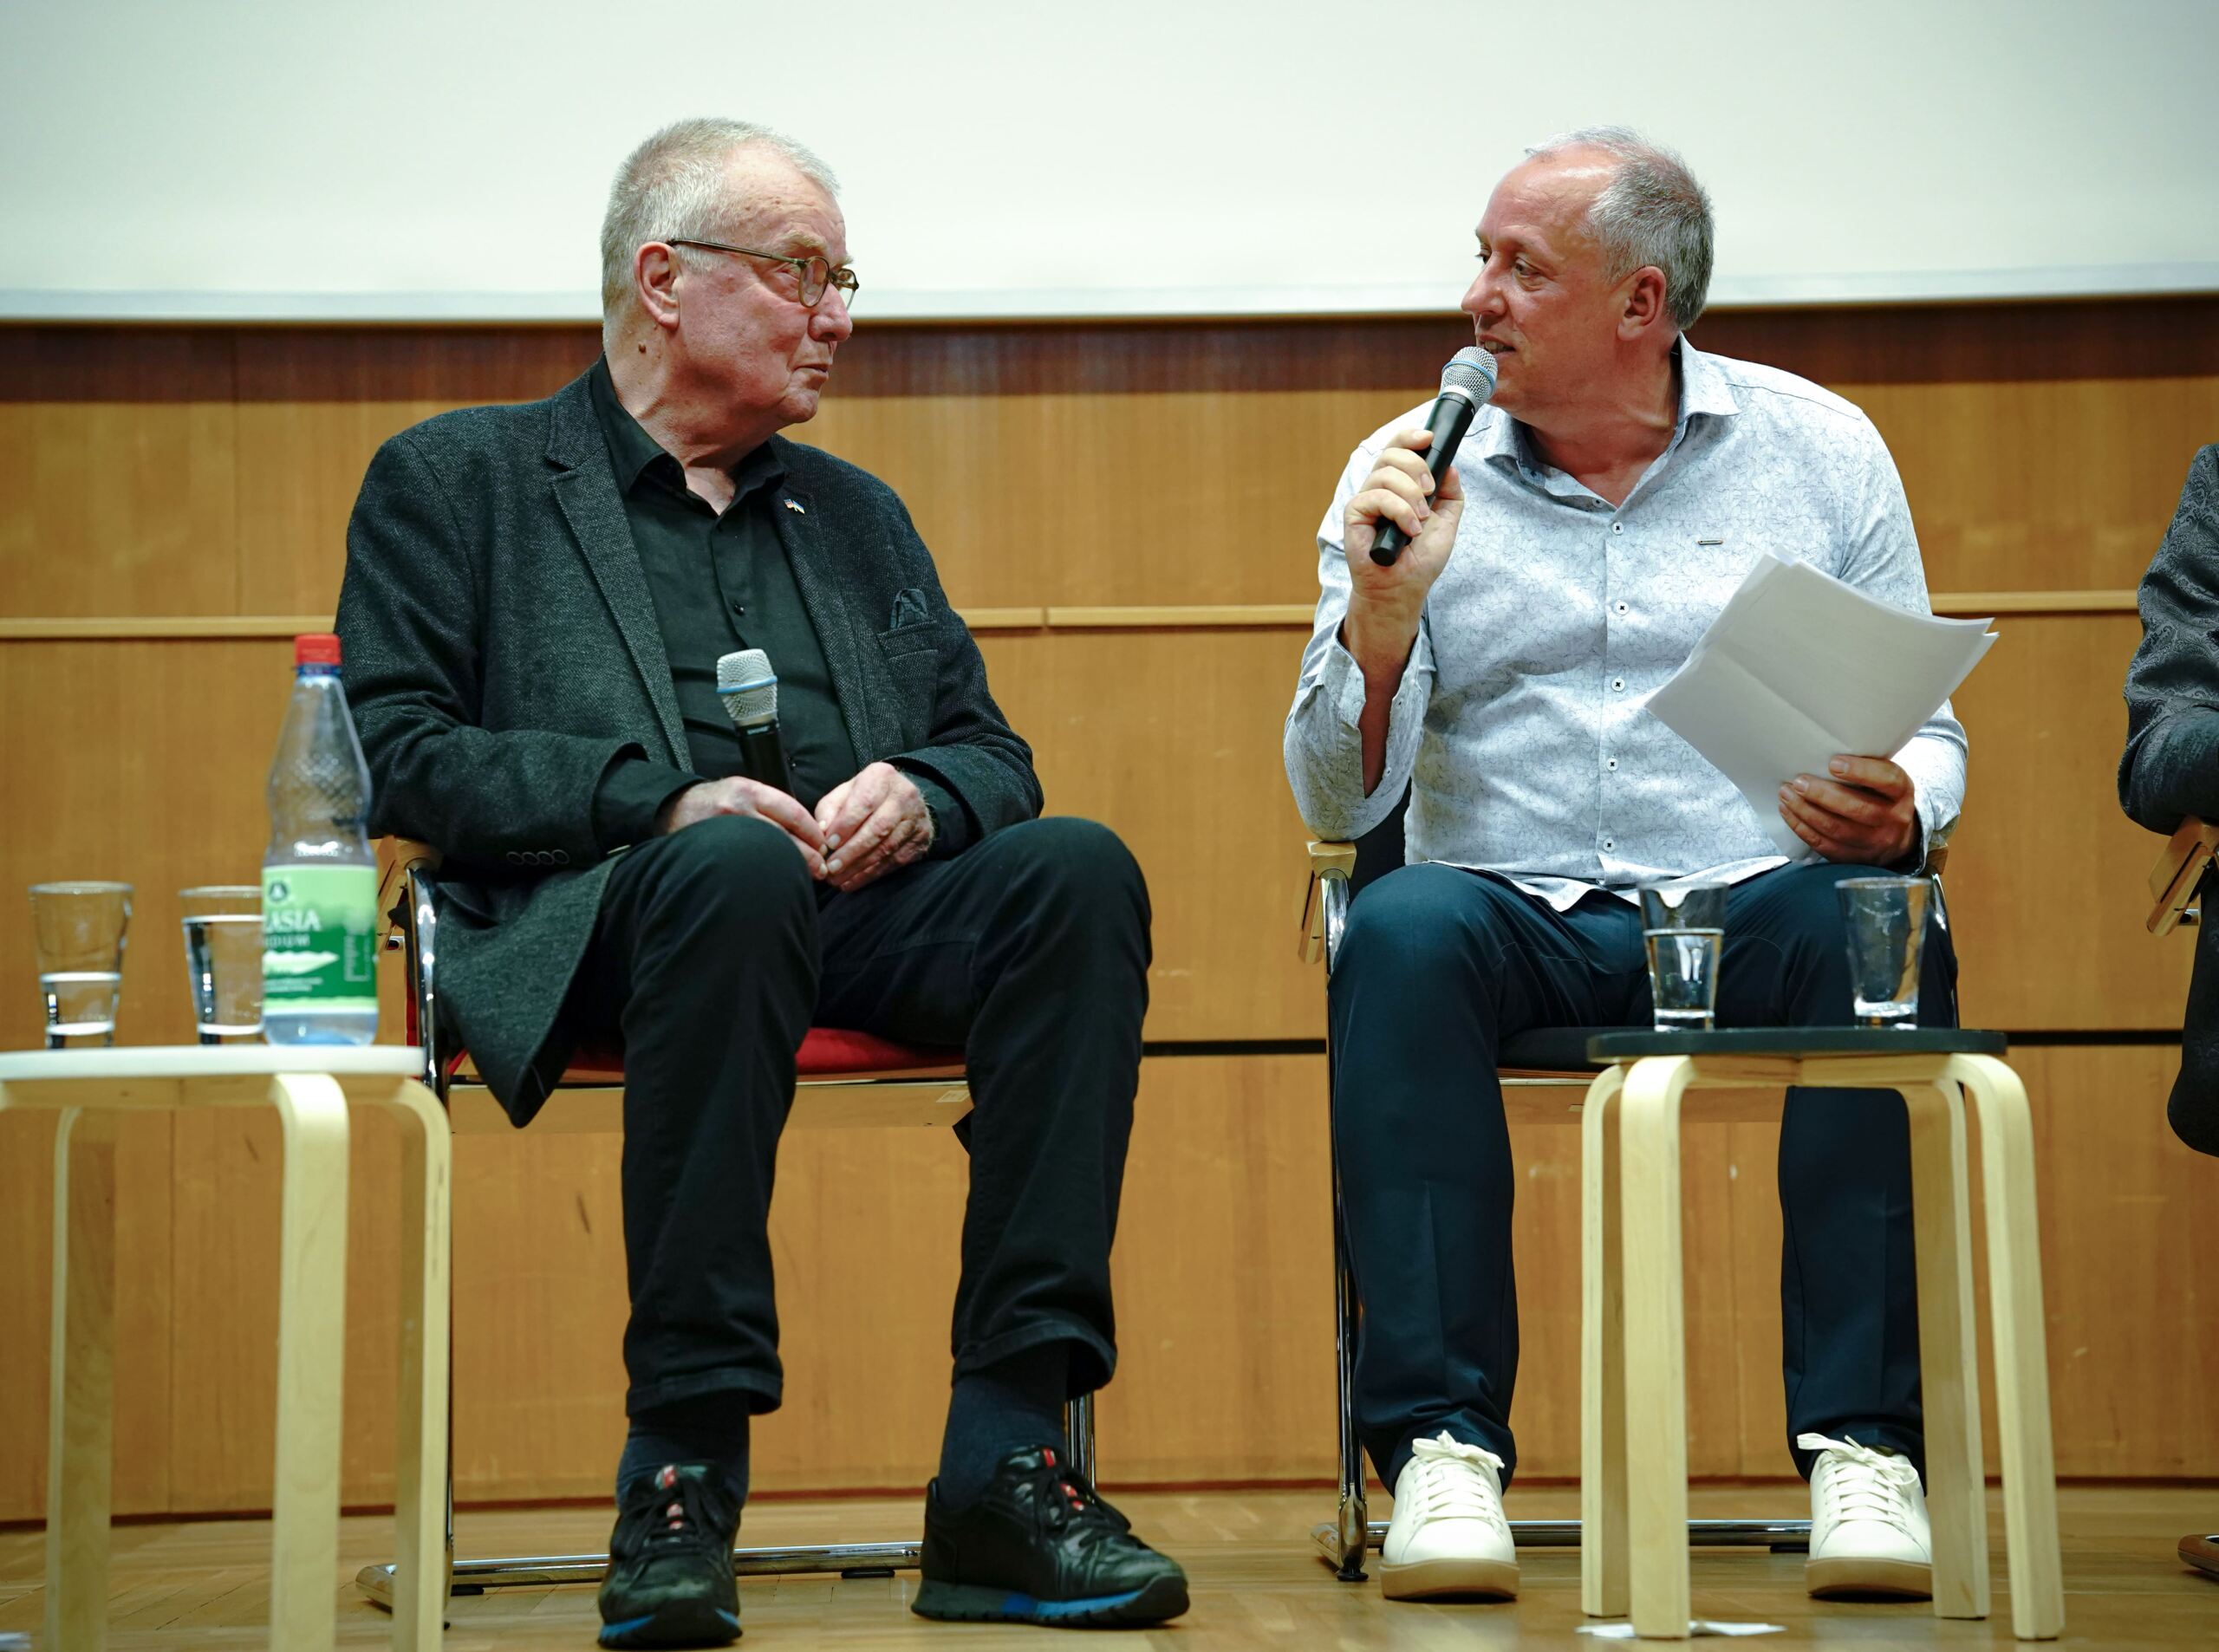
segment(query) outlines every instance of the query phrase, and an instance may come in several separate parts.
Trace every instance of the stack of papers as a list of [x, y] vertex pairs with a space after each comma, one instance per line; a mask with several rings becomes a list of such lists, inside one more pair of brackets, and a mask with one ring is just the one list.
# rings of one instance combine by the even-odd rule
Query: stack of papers
[[1778, 788], [1798, 774], [1825, 775], [1829, 759], [1838, 753], [1891, 758], [1945, 702], [1996, 641], [1988, 619], [1953, 620], [1916, 615], [1884, 603], [1805, 563], [1768, 555], [1760, 558], [1681, 669], [1650, 697], [1647, 708], [1725, 774], [1744, 796], [1783, 855], [1800, 858], [1810, 851], [1779, 814]]

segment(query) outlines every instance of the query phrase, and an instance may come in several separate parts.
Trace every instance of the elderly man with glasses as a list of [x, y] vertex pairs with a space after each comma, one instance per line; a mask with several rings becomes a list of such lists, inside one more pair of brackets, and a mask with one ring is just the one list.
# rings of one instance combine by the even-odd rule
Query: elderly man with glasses
[[[624, 1338], [630, 1432], [615, 1473], [619, 1512], [601, 1603], [608, 1647], [724, 1645], [739, 1631], [729, 1556], [747, 1488], [749, 1421], [782, 1399], [767, 1219], [776, 1148], [811, 1021], [966, 1050], [975, 1098], [948, 1423], [926, 1512], [921, 1614], [1103, 1625], [1156, 1623], [1186, 1610], [1181, 1569], [1140, 1542], [1057, 1451], [1064, 1402], [1107, 1382], [1116, 1358], [1109, 1264], [1137, 1076], [1149, 948], [1149, 899], [1136, 863], [1107, 829], [1077, 819], [1044, 820], [1030, 753], [989, 695], [981, 658], [898, 498], [869, 473], [777, 433], [814, 416], [857, 291], [831, 175], [809, 151], [765, 127], [690, 120], [651, 137], [619, 171], [602, 230], [603, 359], [547, 401], [449, 413], [394, 437], [373, 459], [351, 524], [340, 620], [347, 685], [375, 782], [374, 830], [424, 838], [443, 850], [443, 1010], [518, 1125], [529, 1121], [580, 1041], [617, 1037], [627, 1050], [622, 1194], [632, 1317]], [[719, 657], [751, 647], [773, 662], [786, 772], [754, 774], [717, 691]]]

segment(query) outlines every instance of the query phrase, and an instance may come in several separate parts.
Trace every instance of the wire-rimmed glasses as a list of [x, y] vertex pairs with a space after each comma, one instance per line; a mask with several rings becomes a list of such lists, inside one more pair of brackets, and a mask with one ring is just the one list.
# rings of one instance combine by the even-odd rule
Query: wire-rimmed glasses
[[851, 265], [833, 266], [822, 256], [800, 257], [754, 250], [698, 238], [666, 237], [666, 244], [719, 251], [787, 264], [797, 271], [800, 283], [800, 302], [813, 309], [822, 300], [828, 288], [837, 288], [846, 303], [852, 305], [859, 288], [859, 281]]

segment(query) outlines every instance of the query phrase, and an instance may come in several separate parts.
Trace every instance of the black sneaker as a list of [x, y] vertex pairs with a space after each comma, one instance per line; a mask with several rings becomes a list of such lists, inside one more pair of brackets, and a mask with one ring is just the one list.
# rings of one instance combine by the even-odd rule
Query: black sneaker
[[1031, 1448], [1013, 1453], [999, 1464], [985, 1493], [970, 1507], [952, 1512], [940, 1503], [937, 1480], [928, 1488], [921, 1567], [922, 1581], [911, 1607], [920, 1616], [943, 1620], [1020, 1622], [1055, 1626], [1138, 1626], [1173, 1618], [1188, 1609], [1187, 1579], [1177, 1564], [1131, 1536], [1129, 1520], [1098, 1498], [1085, 1479], [1063, 1465], [1052, 1448]]
[[741, 1633], [732, 1554], [740, 1510], [720, 1472], [707, 1464], [667, 1465], [623, 1494], [610, 1544], [609, 1567], [598, 1592], [604, 1627], [598, 1640], [602, 1648], [701, 1648], [727, 1646]]

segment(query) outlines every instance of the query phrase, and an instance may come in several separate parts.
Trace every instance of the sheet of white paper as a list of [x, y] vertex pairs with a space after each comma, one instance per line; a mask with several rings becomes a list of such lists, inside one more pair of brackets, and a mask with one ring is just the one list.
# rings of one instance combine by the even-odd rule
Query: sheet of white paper
[[[1739, 1623], [1709, 1620], [1690, 1620], [1690, 1636], [1741, 1636], [1784, 1632], [1784, 1626], [1767, 1623]], [[1574, 1632], [1607, 1640], [1632, 1640], [1636, 1638], [1633, 1626], [1629, 1623], [1612, 1623], [1601, 1624], [1582, 1624]]]
[[1890, 606], [1805, 563], [1770, 556], [1760, 558], [1680, 670], [1650, 698], [1647, 708], [1722, 771], [1743, 795], [1782, 853], [1799, 858], [1809, 851], [1778, 814], [1780, 784], [1799, 773], [1824, 774], [1828, 759], [1838, 753], [1888, 758], [1898, 751], [1962, 682], [1996, 640], [1987, 620], [1952, 620], [1918, 615]]

